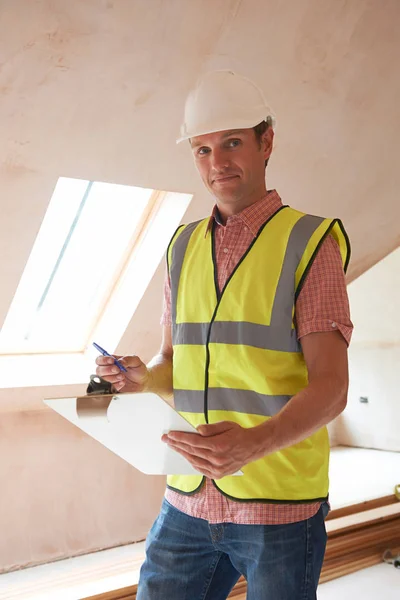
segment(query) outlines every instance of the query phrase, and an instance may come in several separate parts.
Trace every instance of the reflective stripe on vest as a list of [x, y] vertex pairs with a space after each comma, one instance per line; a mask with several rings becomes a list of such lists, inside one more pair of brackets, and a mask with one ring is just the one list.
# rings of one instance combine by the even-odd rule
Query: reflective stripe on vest
[[[208, 410], [216, 410], [233, 411], [241, 413], [253, 414], [265, 416], [272, 416], [278, 413], [289, 400], [292, 396], [282, 395], [263, 395], [250, 390], [237, 390], [229, 388], [213, 388], [208, 390]], [[178, 411], [188, 413], [202, 413], [204, 405], [204, 392], [201, 390], [182, 390], [176, 389], [174, 393], [175, 406]]]

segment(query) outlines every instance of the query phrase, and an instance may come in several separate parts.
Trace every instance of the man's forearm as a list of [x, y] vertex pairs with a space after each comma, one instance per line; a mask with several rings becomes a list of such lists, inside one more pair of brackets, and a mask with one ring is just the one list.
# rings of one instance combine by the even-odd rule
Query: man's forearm
[[345, 408], [347, 400], [347, 382], [332, 378], [331, 380], [323, 379], [315, 380], [291, 399], [288, 403], [278, 414], [254, 429], [257, 449], [256, 454], [258, 458], [296, 444], [310, 436], [337, 417]]
[[172, 405], [173, 405], [173, 386], [172, 363], [172, 357], [162, 354], [158, 354], [149, 362], [147, 366], [149, 373], [149, 378], [146, 390], [157, 394], [162, 397]]

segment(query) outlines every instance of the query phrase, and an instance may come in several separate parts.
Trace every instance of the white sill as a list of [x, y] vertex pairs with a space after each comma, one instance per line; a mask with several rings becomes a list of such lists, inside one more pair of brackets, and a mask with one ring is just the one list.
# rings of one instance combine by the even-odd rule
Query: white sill
[[28, 568], [0, 575], [0, 600], [7, 600], [69, 600], [76, 600], [137, 584], [139, 577], [140, 568], [144, 558], [145, 542], [123, 546]]
[[1, 375], [0, 388], [31, 387], [53, 386], [88, 383], [91, 375], [96, 371], [95, 359], [98, 353], [90, 351], [85, 353], [65, 354], [41, 354], [6, 356], [0, 356], [0, 369]]

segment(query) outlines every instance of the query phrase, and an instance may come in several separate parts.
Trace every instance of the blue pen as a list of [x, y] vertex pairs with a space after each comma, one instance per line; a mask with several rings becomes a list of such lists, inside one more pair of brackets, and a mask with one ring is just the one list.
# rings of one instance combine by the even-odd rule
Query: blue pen
[[104, 349], [100, 346], [97, 343], [93, 342], [93, 346], [104, 356], [114, 358], [114, 363], [121, 371], [126, 372], [127, 372], [127, 369], [116, 359]]

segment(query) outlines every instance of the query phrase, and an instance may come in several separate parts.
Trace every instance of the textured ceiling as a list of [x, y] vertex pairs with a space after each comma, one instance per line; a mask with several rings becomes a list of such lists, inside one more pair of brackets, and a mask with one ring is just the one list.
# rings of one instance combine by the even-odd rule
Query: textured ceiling
[[230, 67], [258, 81], [278, 117], [276, 146], [267, 174], [268, 187], [276, 187], [286, 203], [308, 212], [343, 218], [354, 248], [349, 277], [350, 281], [400, 244], [398, 191], [400, 182], [399, 155], [400, 40], [399, 35], [400, 3], [396, 0], [301, 0], [281, 3], [274, 0], [57, 0], [1, 0], [0, 5], [0, 117], [2, 142], [0, 146], [1, 218], [0, 253], [2, 280], [0, 322], [5, 316], [59, 175], [194, 192], [195, 196], [188, 219], [208, 213], [213, 202], [199, 182], [187, 146], [175, 146], [185, 96], [200, 73], [214, 67]]

